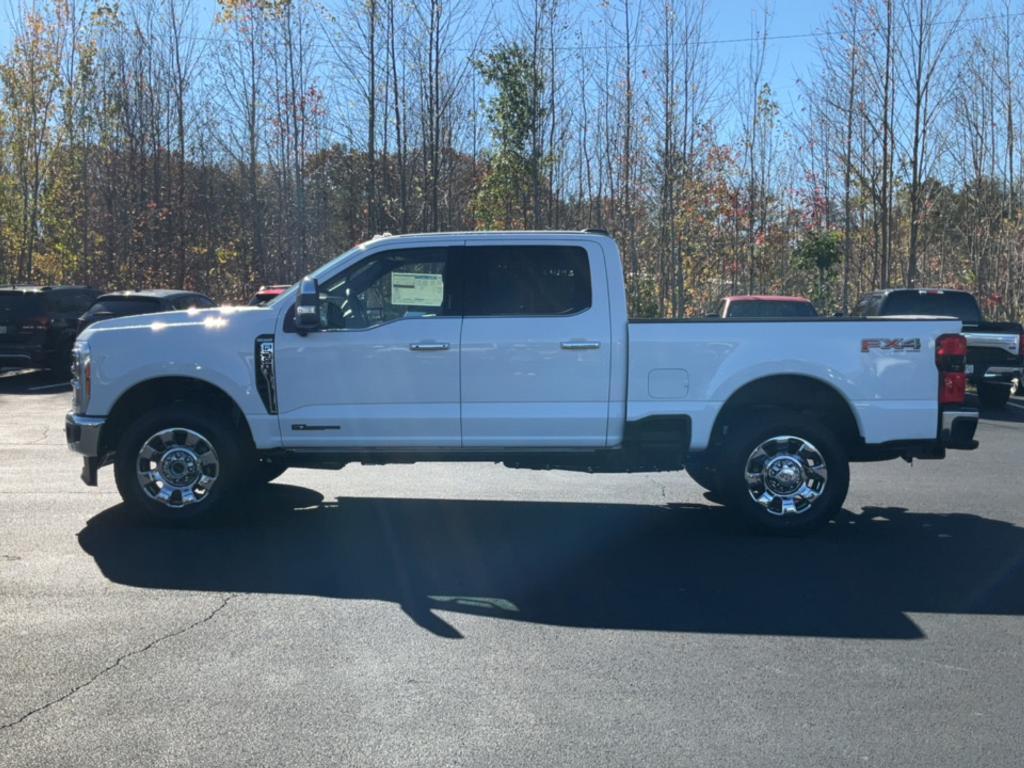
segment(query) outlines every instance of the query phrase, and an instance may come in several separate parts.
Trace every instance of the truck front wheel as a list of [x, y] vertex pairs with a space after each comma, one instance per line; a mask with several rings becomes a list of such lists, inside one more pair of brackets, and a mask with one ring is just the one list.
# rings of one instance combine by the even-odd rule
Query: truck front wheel
[[226, 506], [239, 482], [241, 466], [240, 439], [232, 425], [218, 414], [205, 408], [176, 403], [143, 415], [126, 428], [117, 445], [115, 465], [115, 480], [122, 498], [131, 509], [148, 517], [170, 521], [190, 521], [210, 517]]
[[727, 506], [742, 512], [758, 527], [766, 531], [797, 533], [808, 532], [825, 524], [841, 510], [849, 486], [849, 464], [845, 450], [828, 427], [805, 414], [777, 410], [749, 415], [730, 428], [723, 445], [722, 461], [719, 466], [719, 486]]

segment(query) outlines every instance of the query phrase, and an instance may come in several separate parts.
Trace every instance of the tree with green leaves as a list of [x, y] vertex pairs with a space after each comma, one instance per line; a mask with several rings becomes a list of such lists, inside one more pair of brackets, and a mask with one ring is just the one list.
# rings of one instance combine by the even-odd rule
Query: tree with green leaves
[[532, 182], [540, 176], [540, 171], [546, 160], [532, 140], [534, 125], [546, 117], [546, 108], [536, 102], [535, 95], [543, 90], [542, 74], [533, 64], [528, 50], [516, 42], [501, 45], [474, 62], [474, 66], [486, 84], [497, 91], [485, 104], [485, 113], [490, 125], [495, 147], [488, 158], [488, 170], [476, 198], [476, 217], [483, 226], [510, 228], [536, 226]]
[[797, 267], [805, 271], [816, 274], [817, 284], [814, 300], [819, 309], [826, 310], [831, 309], [833, 302], [832, 289], [836, 268], [842, 260], [843, 250], [842, 237], [840, 233], [832, 231], [813, 231], [805, 234], [795, 249], [793, 260]]

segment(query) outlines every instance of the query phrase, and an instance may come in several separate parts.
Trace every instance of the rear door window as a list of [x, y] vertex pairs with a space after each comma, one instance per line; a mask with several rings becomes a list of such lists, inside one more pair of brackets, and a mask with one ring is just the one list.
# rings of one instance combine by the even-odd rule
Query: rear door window
[[67, 292], [67, 297], [68, 311], [74, 315], [79, 316], [89, 309], [98, 294], [89, 290], [75, 290]]
[[[58, 290], [44, 294], [46, 304], [50, 312], [60, 315], [70, 314], [74, 314], [77, 307], [81, 305], [81, 299], [76, 300], [76, 292], [65, 290]], [[85, 309], [79, 311], [79, 313]]]
[[572, 315], [591, 307], [591, 279], [587, 253], [584, 248], [572, 246], [489, 246], [465, 248], [465, 285], [464, 314], [468, 316], [549, 316]]

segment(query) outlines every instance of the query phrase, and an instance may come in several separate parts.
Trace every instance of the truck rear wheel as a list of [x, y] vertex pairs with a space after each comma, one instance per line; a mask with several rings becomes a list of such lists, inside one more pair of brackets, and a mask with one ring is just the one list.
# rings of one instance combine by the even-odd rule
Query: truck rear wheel
[[845, 450], [827, 426], [804, 414], [774, 409], [744, 418], [731, 427], [724, 442], [719, 467], [720, 489], [727, 506], [741, 512], [758, 527], [771, 532], [800, 533], [811, 531], [825, 524], [841, 510], [849, 486], [849, 463]]
[[208, 409], [177, 403], [145, 414], [127, 427], [118, 442], [115, 463], [115, 478], [121, 497], [132, 510], [154, 519], [176, 522], [194, 521], [211, 517], [231, 502], [241, 474], [241, 440], [230, 422]]

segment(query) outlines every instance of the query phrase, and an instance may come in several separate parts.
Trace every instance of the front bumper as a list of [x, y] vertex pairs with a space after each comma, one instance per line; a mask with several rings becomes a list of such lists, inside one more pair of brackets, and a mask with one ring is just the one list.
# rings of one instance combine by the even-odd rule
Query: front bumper
[[66, 441], [70, 450], [83, 455], [83, 466], [81, 477], [85, 485], [96, 486], [98, 471], [101, 463], [100, 450], [101, 432], [106, 420], [101, 418], [81, 416], [71, 413], [67, 413], [65, 421], [65, 429]]
[[968, 408], [956, 408], [954, 409], [945, 409], [941, 413], [939, 440], [943, 447], [952, 449], [973, 450], [978, 446], [978, 442], [973, 438], [978, 424], [979, 414], [978, 409]]
[[66, 439], [69, 449], [88, 457], [99, 457], [99, 452], [101, 430], [105, 423], [105, 418], [82, 416], [72, 413], [67, 413], [65, 421], [65, 431]]

